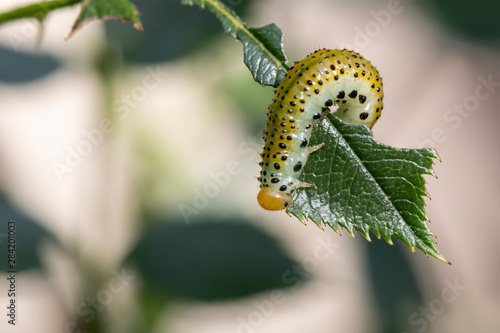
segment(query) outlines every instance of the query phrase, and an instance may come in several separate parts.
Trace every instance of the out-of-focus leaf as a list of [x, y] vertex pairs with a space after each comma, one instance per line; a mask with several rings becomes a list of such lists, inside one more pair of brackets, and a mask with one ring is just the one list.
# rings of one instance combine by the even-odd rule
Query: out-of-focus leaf
[[374, 308], [380, 328], [377, 332], [384, 333], [401, 333], [405, 331], [412, 332], [409, 322], [411, 314], [419, 309], [424, 305], [423, 297], [415, 276], [409, 263], [408, 257], [403, 254], [404, 247], [400, 244], [396, 244], [393, 248], [383, 242], [375, 239], [371, 244], [363, 246], [367, 258], [366, 263], [368, 270], [367, 278], [372, 287], [370, 289], [373, 296]]
[[238, 112], [240, 116], [245, 119], [245, 125], [250, 133], [258, 133], [257, 137], [262, 138], [262, 127], [265, 123], [267, 118], [266, 113], [269, 106], [269, 102], [273, 99], [274, 95], [273, 89], [269, 87], [264, 88], [249, 79], [247, 73], [242, 74], [235, 77], [227, 77], [220, 81], [221, 84], [213, 88], [218, 94], [222, 94], [222, 98], [229, 101], [235, 105], [233, 112]]
[[453, 31], [463, 36], [476, 41], [494, 41], [498, 42], [500, 39], [500, 21], [498, 18], [500, 8], [498, 1], [484, 0], [478, 0], [474, 1], [462, 0], [451, 1], [443, 0], [428, 0], [418, 3], [423, 5]]
[[82, 3], [82, 8], [80, 13], [73, 26], [71, 31], [65, 39], [68, 39], [79, 29], [84, 25], [95, 20], [101, 21], [113, 19], [117, 19], [133, 23], [134, 28], [142, 31], [143, 29], [141, 22], [138, 15], [139, 14], [134, 5], [127, 0], [108, 0], [104, 1], [100, 0], [84, 0]]
[[146, 285], [139, 289], [139, 294], [138, 301], [142, 314], [142, 321], [137, 323], [138, 327], [130, 330], [130, 332], [153, 332], [154, 325], [156, 324], [158, 319], [164, 312], [164, 308], [168, 305], [171, 300], [165, 293], [159, 292], [152, 286]]
[[4, 196], [0, 194], [0, 251], [4, 260], [0, 260], [0, 272], [6, 272], [8, 263], [7, 260], [9, 221], [15, 221], [16, 255], [16, 267], [17, 271], [21, 271], [31, 269], [35, 269], [40, 267], [39, 247], [42, 241], [50, 239], [55, 240], [55, 236], [34, 220], [27, 216], [16, 207], [11, 204]]
[[8, 83], [16, 84], [29, 82], [44, 77], [59, 68], [60, 62], [49, 56], [45, 55], [31, 54], [20, 52], [15, 52], [6, 48], [0, 47], [0, 81]]
[[[220, 36], [220, 26], [216, 18], [207, 12], [197, 10], [181, 5], [180, 1], [134, 1], [141, 15], [141, 19], [144, 23], [144, 32], [133, 31], [129, 26], [111, 21], [105, 23], [106, 33], [111, 53], [120, 52], [125, 62], [138, 63], [151, 63], [167, 61], [183, 56], [207, 46]], [[245, 13], [254, 0], [242, 1], [235, 9], [241, 14]]]
[[435, 175], [432, 168], [433, 160], [439, 158], [435, 150], [427, 148], [415, 149], [400, 149], [384, 145], [375, 141], [370, 130], [366, 126], [352, 125], [342, 121], [332, 114], [318, 125], [311, 139], [311, 145], [325, 143], [324, 147], [313, 153], [304, 169], [302, 180], [315, 186], [302, 190], [298, 190], [288, 211], [301, 220], [309, 218], [318, 224], [325, 223], [337, 231], [339, 226], [344, 227], [352, 236], [356, 230], [370, 241], [370, 230], [378, 238], [382, 237], [392, 245], [392, 236], [403, 241], [414, 252], [417, 246], [425, 255], [430, 255], [444, 262], [449, 263], [435, 248], [435, 242], [431, 239], [433, 235], [425, 222], [429, 220], [424, 209], [425, 204], [423, 196], [428, 196], [423, 175]]
[[241, 221], [225, 220], [214, 223], [205, 220], [187, 225], [183, 223], [157, 225], [146, 232], [130, 255], [128, 261], [137, 267], [148, 288], [176, 297], [209, 301], [242, 297], [266, 290], [290, 286], [282, 279], [285, 273], [297, 264], [283, 251], [273, 238]]
[[182, 0], [182, 4], [194, 6], [198, 6], [215, 14], [222, 24], [225, 31], [228, 35], [241, 41], [244, 48], [244, 61], [252, 74], [254, 80], [263, 85], [277, 86], [280, 81], [284, 78], [288, 71], [287, 60], [283, 50], [283, 34], [279, 28], [274, 24], [270, 24], [260, 28], [248, 28], [234, 12], [216, 0]]

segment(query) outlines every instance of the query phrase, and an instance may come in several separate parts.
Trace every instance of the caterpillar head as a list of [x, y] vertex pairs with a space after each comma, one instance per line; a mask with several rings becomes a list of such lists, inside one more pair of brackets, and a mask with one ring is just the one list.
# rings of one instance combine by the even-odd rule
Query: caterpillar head
[[287, 208], [291, 204], [292, 200], [291, 194], [281, 192], [272, 188], [268, 187], [263, 187], [259, 192], [257, 198], [259, 204], [263, 209], [270, 210], [283, 210]]

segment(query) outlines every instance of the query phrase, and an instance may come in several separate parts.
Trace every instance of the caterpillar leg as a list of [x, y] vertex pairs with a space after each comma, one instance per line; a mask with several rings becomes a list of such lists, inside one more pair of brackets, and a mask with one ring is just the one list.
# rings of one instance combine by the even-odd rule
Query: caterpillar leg
[[308, 147], [307, 148], [307, 154], [309, 155], [314, 152], [318, 150], [324, 146], [325, 144], [326, 143], [322, 143], [314, 146]]
[[304, 182], [300, 182], [297, 184], [297, 188], [306, 188], [311, 187], [314, 185]]
[[[318, 150], [324, 146], [325, 144], [326, 143], [322, 143], [314, 146], [308, 147], [307, 146], [306, 151], [308, 156], [312, 153]], [[308, 183], [303, 182], [299, 182], [297, 185], [297, 188], [303, 188], [310, 187], [313, 185]]]
[[[326, 143], [323, 143], [309, 147], [306, 148], [306, 151], [308, 156], [312, 153], [322, 148], [325, 144]], [[311, 187], [314, 185], [304, 182], [299, 182], [296, 187], [297, 188], [304, 188]]]

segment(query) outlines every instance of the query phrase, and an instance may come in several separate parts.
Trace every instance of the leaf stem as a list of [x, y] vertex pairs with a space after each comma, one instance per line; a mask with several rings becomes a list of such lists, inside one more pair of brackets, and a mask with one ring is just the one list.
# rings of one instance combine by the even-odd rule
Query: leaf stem
[[[262, 28], [248, 28], [244, 22], [233, 11], [218, 0], [181, 0], [182, 5], [196, 6], [213, 13], [221, 22], [226, 33], [232, 37], [238, 39], [242, 42], [244, 49], [244, 62], [250, 70], [256, 81], [263, 85], [270, 85], [277, 86], [280, 75], [284, 76], [288, 72], [289, 68], [286, 63], [286, 57], [283, 52], [282, 39], [282, 33], [278, 28], [274, 26], [281, 36], [280, 40], [279, 50], [274, 50], [264, 42], [269, 40], [268, 36], [259, 36], [266, 27], [271, 31], [270, 25]], [[251, 64], [251, 58], [256, 50], [251, 50], [252, 47], [257, 47], [261, 58], [265, 58], [266, 63], [268, 62], [275, 67], [275, 73], [273, 78], [258, 78], [263, 75], [259, 73], [259, 66], [255, 64]], [[283, 61], [276, 54], [282, 53]]]
[[61, 8], [74, 5], [81, 2], [83, 0], [54, 0], [52, 1], [46, 1], [17, 8], [7, 12], [0, 13], [0, 25], [4, 23], [20, 19], [27, 18], [35, 18], [39, 20], [43, 19], [50, 11]]

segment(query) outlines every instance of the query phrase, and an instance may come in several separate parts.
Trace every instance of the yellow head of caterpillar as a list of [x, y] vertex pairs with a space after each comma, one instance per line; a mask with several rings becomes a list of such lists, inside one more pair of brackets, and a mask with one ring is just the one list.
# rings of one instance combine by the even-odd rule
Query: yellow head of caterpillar
[[259, 192], [257, 198], [259, 204], [263, 209], [270, 210], [283, 210], [287, 208], [291, 204], [292, 200], [292, 195], [290, 194], [281, 192], [269, 187], [263, 187]]

